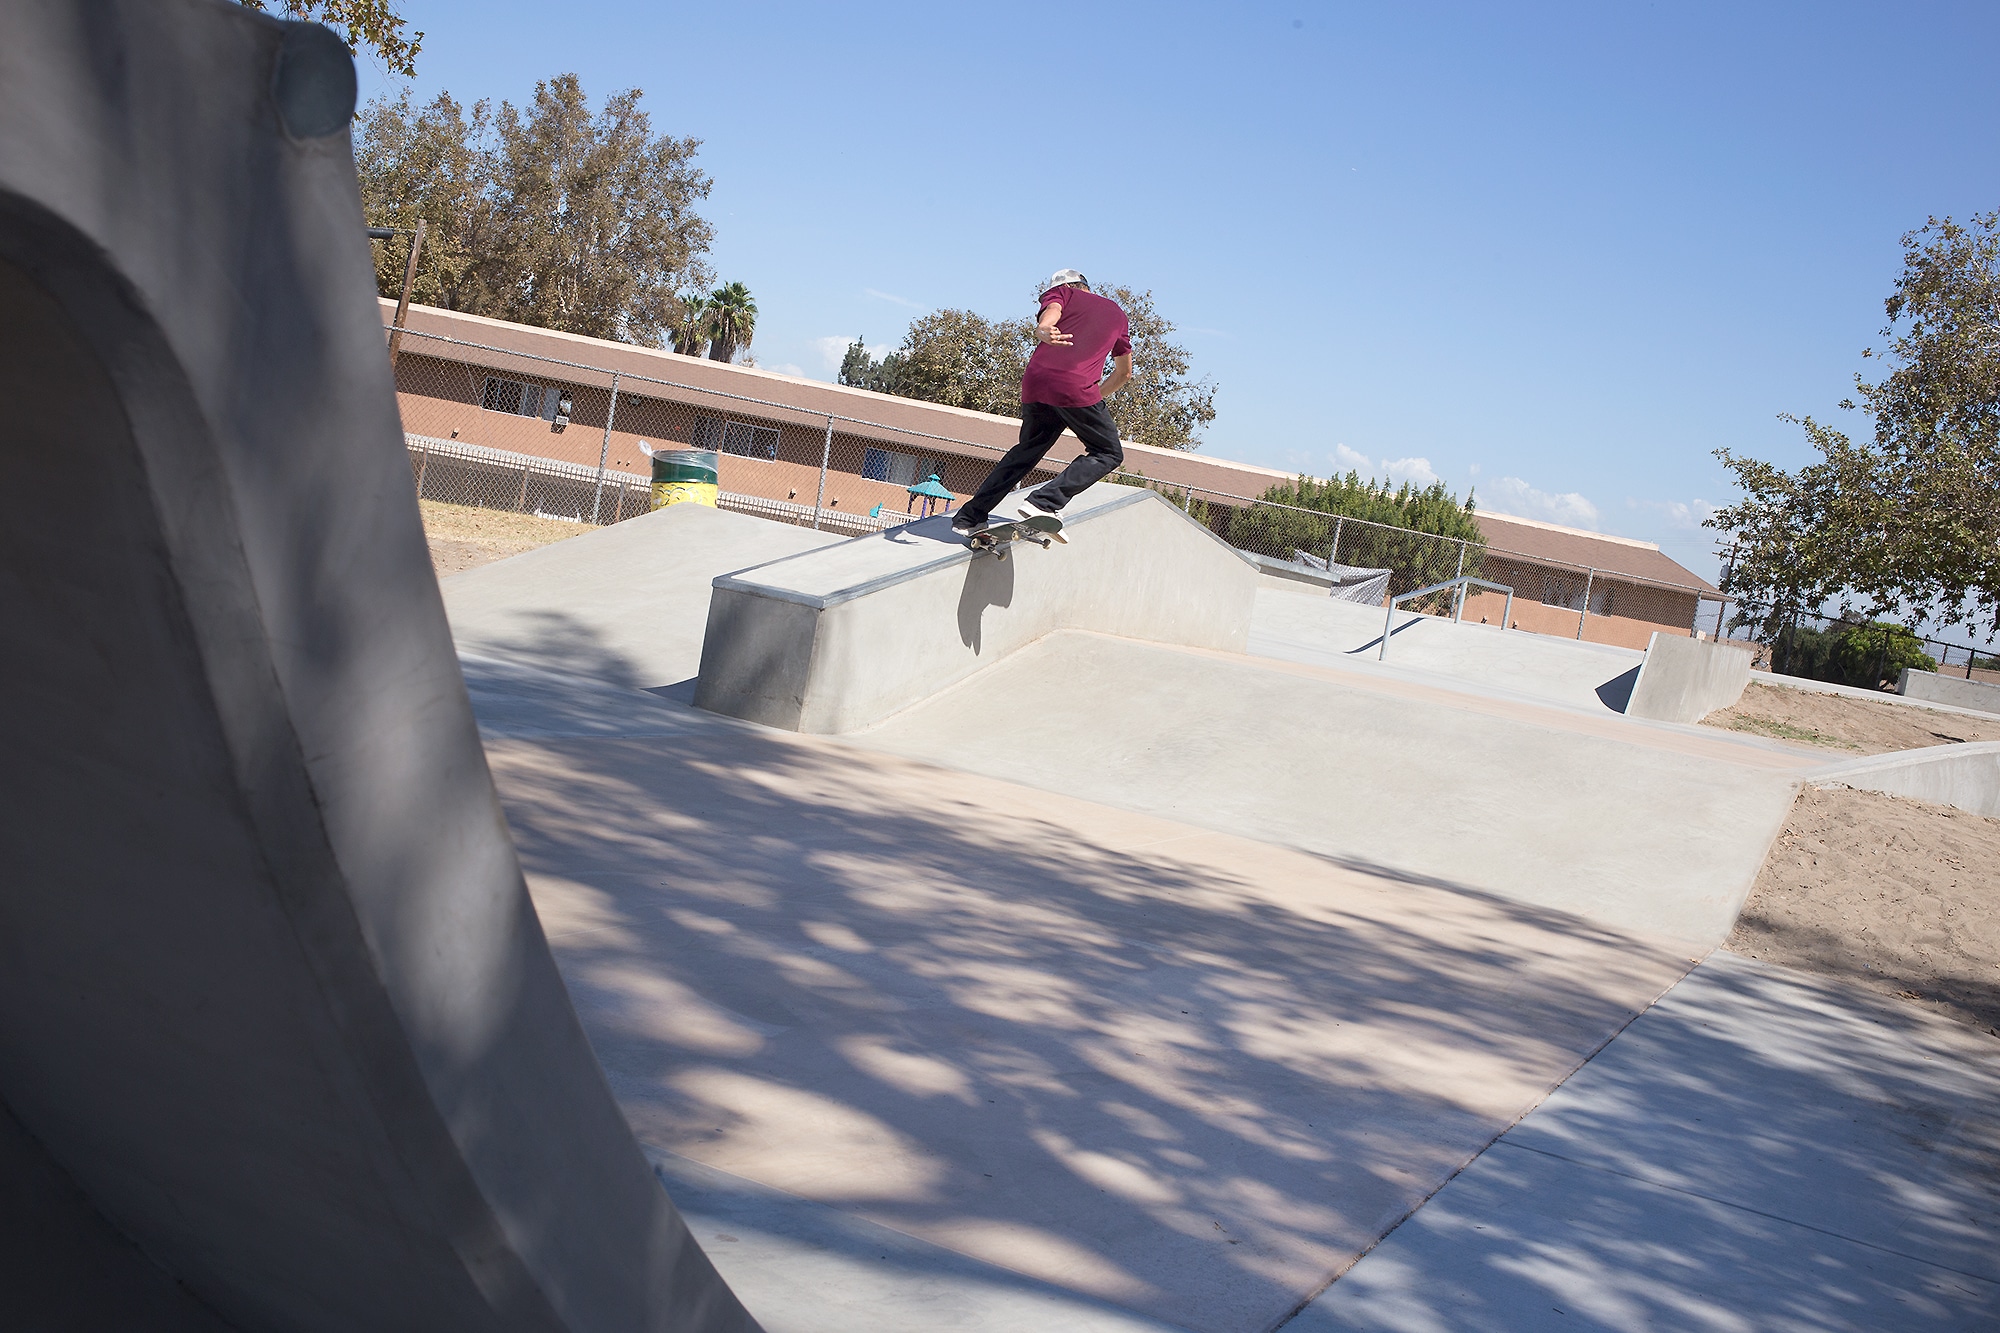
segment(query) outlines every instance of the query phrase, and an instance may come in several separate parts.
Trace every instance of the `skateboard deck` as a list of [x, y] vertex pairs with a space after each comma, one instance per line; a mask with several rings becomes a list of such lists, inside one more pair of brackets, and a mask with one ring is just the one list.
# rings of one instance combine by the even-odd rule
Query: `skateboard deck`
[[1008, 559], [1008, 546], [1019, 540], [1033, 541], [1047, 549], [1054, 541], [1067, 539], [1060, 537], [1063, 525], [1059, 517], [1052, 515], [1038, 515], [1030, 518], [989, 523], [967, 535], [967, 545], [975, 551], [991, 551], [999, 561]]

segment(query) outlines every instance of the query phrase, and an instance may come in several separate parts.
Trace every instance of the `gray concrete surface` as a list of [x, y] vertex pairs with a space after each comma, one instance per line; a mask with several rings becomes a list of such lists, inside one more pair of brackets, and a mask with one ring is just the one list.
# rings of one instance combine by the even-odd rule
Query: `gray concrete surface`
[[[698, 1235], [760, 1318], [803, 1320], [799, 1274], [768, 1269], [825, 1238], [811, 1274], [836, 1320], [873, 1301], [873, 1329], [930, 1333], [945, 1299], [994, 1320], [1058, 1293], [1071, 1308], [1021, 1328], [1066, 1327], [1074, 1312], [1216, 1332], [1256, 1333], [1293, 1310], [1691, 965], [1689, 955], [1561, 913], [898, 757], [689, 710], [678, 734], [495, 740], [489, 754], [550, 941], [622, 1106], [644, 1144], [790, 1197], [690, 1203]], [[867, 1257], [843, 1228], [857, 1220], [924, 1243]], [[1019, 1275], [1021, 1287], [993, 1288], [996, 1269]], [[883, 1254], [911, 1280], [885, 1283]], [[739, 1241], [716, 1242], [703, 1216]]]
[[854, 738], [854, 744], [990, 774], [1144, 812], [1572, 912], [1619, 928], [1668, 936], [1703, 949], [1723, 939], [1789, 807], [1798, 777], [1818, 756], [1742, 744], [1732, 733], [1653, 725], [1399, 681], [1065, 631]]
[[593, 1056], [537, 922], [491, 785], [427, 556], [384, 349], [347, 131], [355, 90], [352, 59], [333, 33], [208, 0], [18, 0], [0, 8], [0, 384], [9, 417], [0, 463], [0, 807], [0, 1171], [0, 1235], [34, 1240], [0, 1247], [0, 1323], [44, 1329], [747, 1330], [755, 1327], [708, 1263], [645, 1161]]
[[1247, 638], [1258, 576], [1252, 564], [1155, 492], [1106, 483], [1075, 497], [1065, 511], [1067, 545], [1013, 544], [1007, 559], [970, 551], [941, 515], [715, 579], [694, 700], [701, 708], [789, 730], [837, 734], [870, 725], [990, 665], [1058, 628], [1089, 628], [1143, 639], [1241, 651]]
[[1622, 712], [1644, 655], [1638, 651], [1420, 615], [1398, 615], [1387, 660], [1376, 661], [1384, 625], [1384, 611], [1297, 591], [1268, 581], [1259, 589], [1249, 642], [1252, 654], [1352, 672], [1365, 677], [1420, 681], [1443, 687], [1564, 705], [1597, 714]]
[[1890, 691], [1866, 688], [1781, 674], [1756, 669], [1752, 675], [1752, 682], [1778, 688], [1873, 701], [1894, 707], [1923, 709], [1929, 711], [1983, 717], [1991, 716], [1985, 710], [1944, 703], [1905, 697]]
[[693, 504], [681, 504], [452, 576], [442, 581], [446, 610], [461, 653], [569, 674], [603, 672], [608, 661], [619, 664], [615, 684], [648, 689], [693, 679], [697, 672], [712, 583], [717, 576], [846, 540], [833, 534]]
[[2000, 685], [1932, 672], [1904, 668], [1899, 674], [1897, 694], [1906, 698], [1933, 703], [1942, 703], [1987, 713], [2000, 714]]
[[1735, 705], [1750, 681], [1752, 654], [1749, 648], [1725, 641], [1703, 640], [1654, 632], [1624, 711], [1631, 716], [1678, 723], [1696, 723], [1713, 711]]
[[2000, 1065], [1992, 1038], [1912, 1009], [1896, 1008], [1771, 965], [1717, 952], [1284, 1328], [1285, 1332], [1516, 1333], [1558, 1328], [1692, 1332], [1988, 1330], [2000, 1325]]
[[2000, 817], [2000, 741], [1941, 745], [1845, 761], [1809, 772], [1805, 779], [1816, 786], [1839, 786], [1906, 797], [1958, 808], [1981, 816]]

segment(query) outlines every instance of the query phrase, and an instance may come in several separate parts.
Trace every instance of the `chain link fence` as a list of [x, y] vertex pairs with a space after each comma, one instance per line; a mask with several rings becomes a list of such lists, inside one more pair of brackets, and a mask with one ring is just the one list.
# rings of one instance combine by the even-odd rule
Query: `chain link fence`
[[1918, 634], [1899, 624], [1856, 616], [1829, 616], [1801, 611], [1776, 615], [1768, 608], [1745, 603], [1731, 619], [1725, 632], [1731, 639], [1751, 645], [1757, 668], [1779, 674], [1878, 689], [1893, 689], [1902, 668], [1909, 667], [2000, 685], [2000, 651], [1990, 642], [1983, 648]]
[[[857, 535], [948, 509], [973, 492], [1005, 449], [984, 443], [806, 409], [795, 405], [403, 329], [395, 362], [396, 381], [416, 488], [427, 499], [604, 524], [650, 512], [650, 449], [712, 449], [718, 457], [719, 507], [834, 532]], [[1511, 628], [1640, 648], [1656, 627], [1720, 633], [1725, 609], [1712, 590], [1563, 562], [1485, 544], [1147, 478], [1133, 472], [1114, 480], [1154, 489], [1277, 576], [1363, 595], [1370, 604], [1467, 574], [1515, 589]], [[1467, 597], [1465, 620], [1499, 622], [1504, 595], [1482, 591]], [[1449, 614], [1451, 594], [1437, 594], [1411, 609]], [[952, 498], [927, 499], [911, 492], [931, 481]], [[1028, 481], [1053, 475], [1060, 465], [1044, 465]]]

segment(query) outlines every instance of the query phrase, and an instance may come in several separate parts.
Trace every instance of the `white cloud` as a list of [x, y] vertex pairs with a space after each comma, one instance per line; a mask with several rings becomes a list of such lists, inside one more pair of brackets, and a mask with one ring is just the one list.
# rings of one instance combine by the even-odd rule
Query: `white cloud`
[[1664, 517], [1670, 527], [1685, 530], [1699, 529], [1707, 519], [1716, 512], [1716, 507], [1704, 500], [1696, 499], [1690, 502], [1672, 501], [1627, 501], [1633, 507], [1653, 511]]
[[1376, 464], [1365, 455], [1344, 444], [1336, 444], [1333, 457], [1340, 467], [1358, 471], [1374, 472]]
[[1385, 478], [1391, 481], [1407, 481], [1419, 486], [1426, 486], [1439, 479], [1428, 459], [1422, 457], [1376, 460], [1342, 443], [1336, 443], [1332, 457], [1338, 471], [1351, 470], [1371, 479]]
[[[854, 336], [830, 335], [812, 340], [812, 345], [818, 357], [828, 371], [838, 371], [849, 347], [855, 340]], [[873, 358], [880, 359], [893, 350], [893, 345], [889, 344], [867, 345], [864, 350]]]
[[1518, 477], [1504, 476], [1487, 483], [1482, 496], [1481, 509], [1569, 526], [1595, 530], [1599, 522], [1599, 512], [1596, 506], [1579, 492], [1555, 493], [1540, 490]]
[[1419, 457], [1385, 460], [1382, 465], [1383, 472], [1392, 480], [1409, 482], [1418, 486], [1427, 486], [1440, 479], [1427, 458]]
[[774, 372], [802, 378], [809, 378], [806, 371], [802, 368], [792, 363], [780, 363], [761, 367]]
[[864, 294], [869, 297], [915, 310], [922, 310], [926, 308], [920, 303], [900, 296], [870, 288], [864, 288]]

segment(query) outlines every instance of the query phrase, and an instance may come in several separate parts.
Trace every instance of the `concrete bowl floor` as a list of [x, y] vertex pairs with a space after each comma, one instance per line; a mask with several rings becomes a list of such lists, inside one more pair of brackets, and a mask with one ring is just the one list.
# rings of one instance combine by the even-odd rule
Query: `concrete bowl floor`
[[546, 930], [613, 1088], [643, 1141], [698, 1163], [847, 1212], [993, 1267], [1190, 1330], [1260, 1330], [1287, 1316], [1538, 1100], [1691, 964], [1673, 945], [1448, 884], [1344, 867], [1329, 859], [890, 756], [683, 714], [673, 735], [493, 740], [489, 755]]

